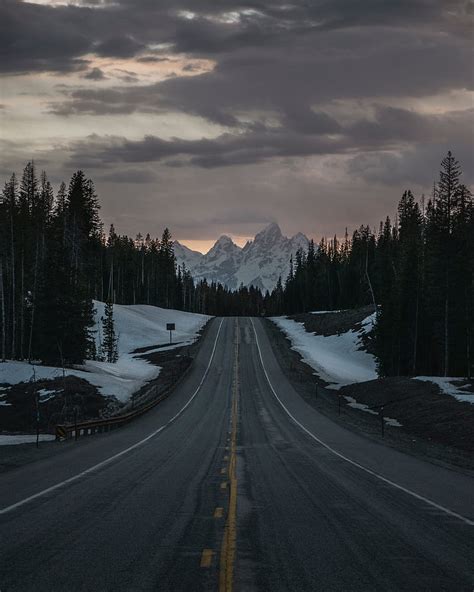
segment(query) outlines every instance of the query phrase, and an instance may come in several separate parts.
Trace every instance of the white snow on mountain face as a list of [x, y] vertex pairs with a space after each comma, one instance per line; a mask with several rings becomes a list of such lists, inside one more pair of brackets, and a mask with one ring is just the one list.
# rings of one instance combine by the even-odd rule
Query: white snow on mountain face
[[277, 223], [272, 223], [256, 235], [253, 241], [249, 241], [242, 249], [227, 236], [221, 236], [212, 248], [204, 255], [175, 242], [175, 253], [178, 265], [184, 264], [196, 281], [206, 278], [208, 282], [217, 281], [232, 289], [236, 289], [242, 284], [270, 291], [275, 287], [280, 276], [284, 282], [289, 273], [290, 267], [290, 257], [295, 255], [299, 248], [307, 250], [310, 240], [304, 235], [299, 233], [291, 238], [284, 237]]

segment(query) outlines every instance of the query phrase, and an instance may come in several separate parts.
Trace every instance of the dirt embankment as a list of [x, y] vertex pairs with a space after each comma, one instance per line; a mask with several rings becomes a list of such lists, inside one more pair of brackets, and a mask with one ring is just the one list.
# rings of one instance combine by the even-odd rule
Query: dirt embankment
[[[265, 326], [280, 365], [296, 390], [308, 403], [335, 421], [370, 438], [382, 441], [380, 410], [382, 405], [384, 417], [395, 419], [402, 425], [398, 427], [385, 423], [383, 443], [415, 455], [425, 457], [432, 461], [474, 471], [474, 405], [458, 401], [440, 390], [438, 386], [429, 382], [422, 382], [406, 377], [389, 377], [342, 387], [339, 391], [325, 388], [325, 384], [291, 347], [291, 343], [275, 324], [267, 319]], [[360, 322], [372, 312], [371, 306], [355, 311], [313, 315], [297, 315], [292, 319], [305, 323], [305, 327], [313, 332], [332, 335], [360, 328]], [[365, 406], [371, 411], [361, 410], [359, 406]], [[369, 333], [368, 342], [372, 339]], [[353, 407], [355, 402], [359, 408]], [[472, 389], [474, 397], [474, 383]]]

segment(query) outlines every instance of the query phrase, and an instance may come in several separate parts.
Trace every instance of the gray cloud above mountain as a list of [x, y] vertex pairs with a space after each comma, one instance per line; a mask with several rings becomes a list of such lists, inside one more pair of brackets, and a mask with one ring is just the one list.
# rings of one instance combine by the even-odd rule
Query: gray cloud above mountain
[[[37, 158], [54, 168], [54, 175], [68, 176], [73, 168], [87, 168], [100, 179], [102, 199], [112, 207], [124, 203], [133, 183], [150, 196], [157, 177], [166, 196], [179, 189], [184, 196], [195, 192], [206, 205], [217, 199], [206, 191], [220, 191], [223, 178], [231, 167], [234, 181], [243, 187], [229, 188], [219, 196], [232, 213], [236, 193], [260, 191], [255, 198], [263, 201], [254, 215], [258, 216], [275, 201], [283, 205], [288, 189], [285, 184], [272, 184], [270, 195], [268, 177], [280, 178], [283, 168], [292, 180], [291, 192], [307, 207], [306, 193], [319, 196], [321, 212], [326, 212], [323, 193], [339, 194], [343, 209], [348, 187], [358, 183], [356, 193], [368, 201], [361, 206], [371, 216], [371, 200], [379, 199], [381, 187], [423, 185], [436, 174], [435, 165], [449, 148], [462, 159], [467, 179], [472, 179], [472, 108], [467, 93], [473, 90], [472, 57], [472, 3], [464, 0], [368, 0], [362, 4], [349, 0], [323, 0], [286, 2], [263, 0], [212, 2], [208, 0], [90, 0], [61, 5], [4, 0], [0, 9], [1, 70], [12, 88], [18, 77], [18, 93], [30, 93], [35, 80], [60, 77], [61, 84], [52, 83], [36, 100], [49, 124], [51, 139], [37, 138], [41, 150]], [[16, 147], [3, 160], [2, 171], [15, 164], [23, 154], [30, 158], [33, 150], [26, 139], [13, 135], [4, 139]], [[147, 222], [148, 204], [137, 203], [136, 212]], [[160, 117], [174, 120], [169, 129], [153, 125]], [[147, 132], [136, 131], [135, 121], [150, 121]], [[282, 206], [282, 216], [295, 216], [298, 208]], [[204, 171], [205, 187], [196, 186], [197, 170]], [[192, 221], [197, 205], [192, 202], [185, 210]], [[12, 112], [12, 103], [3, 99], [5, 118]], [[333, 222], [339, 224], [343, 215], [333, 212]], [[226, 219], [226, 214], [219, 210], [214, 219]], [[181, 229], [189, 223], [181, 219]]]
[[[236, 134], [223, 134], [214, 139], [184, 140], [177, 138], [166, 140], [150, 135], [140, 140], [128, 140], [124, 138], [102, 138], [94, 135], [73, 145], [70, 158], [73, 163], [82, 163], [91, 167], [100, 167], [118, 163], [164, 162], [175, 167], [189, 164], [208, 168], [253, 163], [275, 157], [297, 157], [320, 154], [340, 154], [363, 148], [367, 150], [388, 149], [411, 143], [434, 142], [439, 145], [457, 142], [464, 146], [468, 146], [472, 136], [470, 126], [474, 110], [449, 113], [442, 115], [423, 115], [402, 109], [379, 107], [373, 120], [361, 120], [344, 128], [327, 116], [315, 114], [315, 120], [321, 120], [320, 133], [315, 127], [312, 133], [298, 133], [283, 127]], [[335, 128], [338, 133], [335, 139], [331, 133]], [[177, 161], [176, 157], [185, 157]]]

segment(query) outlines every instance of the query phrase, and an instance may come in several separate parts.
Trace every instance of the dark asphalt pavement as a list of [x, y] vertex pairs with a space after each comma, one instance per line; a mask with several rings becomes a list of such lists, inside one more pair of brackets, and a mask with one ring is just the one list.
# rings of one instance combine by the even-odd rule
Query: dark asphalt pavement
[[[233, 563], [233, 590], [246, 591], [470, 591], [474, 589], [474, 480], [463, 474], [430, 464], [368, 440], [338, 426], [309, 407], [292, 388], [279, 367], [261, 321], [242, 319], [214, 319], [190, 372], [168, 399], [128, 427], [64, 446], [64, 452], [0, 475], [0, 591], [184, 591], [219, 590], [219, 571], [227, 561]], [[229, 553], [221, 557], [225, 523], [229, 518], [228, 458], [233, 400], [237, 415], [237, 536], [235, 557]], [[232, 388], [236, 348], [238, 352], [239, 391]], [[155, 435], [123, 454], [116, 456], [151, 435]]]

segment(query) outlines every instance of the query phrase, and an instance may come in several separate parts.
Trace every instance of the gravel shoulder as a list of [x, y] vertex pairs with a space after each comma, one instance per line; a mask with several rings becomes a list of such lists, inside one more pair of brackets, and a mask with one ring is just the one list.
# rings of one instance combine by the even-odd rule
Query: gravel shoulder
[[[276, 356], [284, 372], [297, 392], [313, 407], [334, 421], [369, 438], [407, 453], [456, 470], [474, 474], [474, 405], [457, 401], [448, 395], [441, 393], [438, 386], [404, 377], [393, 377], [345, 386], [338, 391], [325, 388], [326, 384], [314, 374], [314, 370], [301, 360], [301, 356], [291, 348], [291, 344], [282, 331], [271, 321], [266, 318], [264, 325]], [[309, 325], [313, 331], [324, 329], [327, 336], [354, 328], [354, 324], [347, 326], [351, 322], [360, 323], [367, 315], [367, 311], [346, 311], [353, 313], [341, 326], [337, 326], [337, 315], [345, 313], [333, 313], [329, 315], [299, 315], [290, 318]], [[379, 408], [384, 405], [384, 416], [396, 419], [403, 426], [395, 427], [384, 423], [384, 436], [382, 440]], [[349, 405], [354, 401], [372, 408], [373, 413], [368, 413]]]

